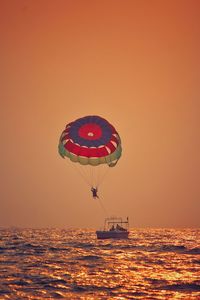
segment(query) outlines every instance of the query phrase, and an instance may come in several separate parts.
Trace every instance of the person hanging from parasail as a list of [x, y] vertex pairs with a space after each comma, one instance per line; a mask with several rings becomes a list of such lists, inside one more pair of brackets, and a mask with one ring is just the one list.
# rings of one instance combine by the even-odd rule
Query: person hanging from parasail
[[96, 186], [96, 188], [94, 187], [91, 188], [92, 195], [94, 199], [98, 198], [99, 200], [99, 196], [97, 194], [98, 190]]

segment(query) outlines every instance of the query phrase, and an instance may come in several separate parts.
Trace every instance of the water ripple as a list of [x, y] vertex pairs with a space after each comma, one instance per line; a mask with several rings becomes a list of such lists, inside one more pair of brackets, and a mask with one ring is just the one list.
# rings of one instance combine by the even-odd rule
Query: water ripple
[[96, 240], [95, 230], [85, 230], [79, 229], [75, 230], [45, 229], [18, 229], [0, 229], [0, 299], [29, 299], [33, 300], [52, 299], [136, 299], [144, 300], [153, 299], [188, 299], [193, 300], [200, 299], [199, 265], [200, 243], [200, 229], [185, 229], [181, 230], [169, 229], [140, 229], [131, 231], [129, 240]]

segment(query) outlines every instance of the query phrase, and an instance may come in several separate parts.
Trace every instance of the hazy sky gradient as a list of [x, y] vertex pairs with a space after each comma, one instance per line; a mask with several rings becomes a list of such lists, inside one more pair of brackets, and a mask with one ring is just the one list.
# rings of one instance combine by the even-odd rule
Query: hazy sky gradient
[[96, 114], [106, 118], [115, 126], [122, 139], [123, 155], [117, 166], [110, 171], [99, 192], [105, 207], [110, 214], [129, 215], [132, 226], [190, 227], [200, 225], [200, 88], [200, 0], [168, 0], [164, 1], [144, 0], [57, 0], [0, 0], [0, 66], [1, 169], [1, 191], [0, 226], [28, 226], [95, 227], [101, 225], [104, 215], [98, 202], [93, 200], [88, 187], [72, 166], [71, 161], [61, 159], [57, 153], [58, 139], [66, 123], [86, 115]]

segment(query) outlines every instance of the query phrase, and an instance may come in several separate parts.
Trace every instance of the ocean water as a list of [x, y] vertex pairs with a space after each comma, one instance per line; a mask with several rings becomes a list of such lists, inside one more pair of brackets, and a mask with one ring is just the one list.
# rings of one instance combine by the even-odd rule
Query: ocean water
[[200, 299], [200, 229], [132, 229], [128, 240], [96, 240], [95, 230], [88, 230], [78, 229], [74, 230], [48, 229], [0, 229], [0, 299], [121, 299], [195, 299]]

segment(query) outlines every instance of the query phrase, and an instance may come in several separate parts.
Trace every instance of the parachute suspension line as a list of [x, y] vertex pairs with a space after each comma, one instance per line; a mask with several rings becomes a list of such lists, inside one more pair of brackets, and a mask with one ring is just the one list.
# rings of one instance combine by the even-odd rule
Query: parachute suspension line
[[93, 166], [89, 166], [90, 175], [91, 187], [95, 187], [95, 183], [94, 172], [93, 168], [95, 168]]
[[82, 166], [84, 165], [80, 165], [78, 166], [80, 170], [81, 172], [82, 170], [82, 175], [83, 173], [85, 177], [90, 185], [91, 187], [92, 183], [92, 180], [90, 166], [88, 165]]
[[99, 173], [100, 175], [101, 168], [99, 168], [99, 166], [94, 167], [94, 166], [89, 165], [88, 167], [89, 169], [88, 168], [89, 173], [88, 176], [89, 174], [88, 178], [90, 178], [91, 186], [92, 187], [98, 187], [99, 183], [98, 185], [99, 179]]
[[80, 171], [82, 170], [79, 170], [78, 166], [75, 165], [75, 163], [73, 164], [69, 164], [70, 168], [81, 176], [86, 184], [90, 186], [91, 186], [90, 182], [88, 181], [86, 176], [84, 176], [84, 174]]
[[110, 169], [106, 164], [105, 168], [106, 167], [105, 171], [100, 175], [102, 176], [99, 176], [98, 181], [97, 188], [101, 183], [102, 185], [102, 183], [107, 175]]
[[100, 183], [100, 180], [102, 172], [104, 168], [104, 166], [100, 165], [102, 166], [99, 166], [97, 171], [96, 174], [96, 187], [98, 187]]
[[99, 185], [99, 177], [102, 171], [102, 166], [100, 165], [96, 168], [94, 176], [95, 183], [95, 186], [98, 187]]
[[87, 180], [87, 174], [84, 173], [83, 169], [79, 168], [78, 166], [74, 164], [75, 169], [76, 169], [79, 174], [83, 179], [85, 183], [91, 187], [91, 182]]

